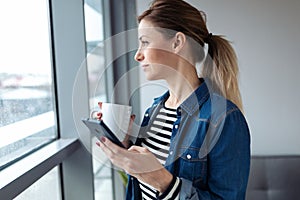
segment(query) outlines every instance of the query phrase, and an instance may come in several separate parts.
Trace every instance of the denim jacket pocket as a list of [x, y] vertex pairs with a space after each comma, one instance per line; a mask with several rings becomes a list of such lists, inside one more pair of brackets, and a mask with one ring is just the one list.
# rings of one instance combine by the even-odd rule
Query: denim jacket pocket
[[187, 147], [185, 148], [180, 148], [179, 151], [180, 155], [179, 156], [179, 161], [178, 165], [179, 171], [179, 176], [180, 178], [184, 178], [193, 182], [193, 186], [200, 188], [204, 188], [206, 184], [207, 170], [207, 157], [202, 158], [201, 159], [199, 155], [200, 149], [196, 148]]

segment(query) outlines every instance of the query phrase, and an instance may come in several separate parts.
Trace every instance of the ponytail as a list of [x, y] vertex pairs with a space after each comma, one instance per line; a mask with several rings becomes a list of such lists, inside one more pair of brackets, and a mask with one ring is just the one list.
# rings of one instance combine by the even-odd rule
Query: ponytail
[[[221, 36], [213, 35], [208, 32], [206, 24], [206, 16], [204, 12], [200, 11], [183, 0], [154, 0], [148, 10], [147, 10], [138, 17], [138, 22], [140, 22], [143, 18], [148, 20], [158, 27], [165, 29], [184, 33], [193, 40], [192, 46], [196, 48], [193, 50], [196, 61], [202, 62], [205, 56], [203, 48], [205, 42], [209, 45], [208, 52], [210, 56], [206, 56], [202, 70], [201, 75], [204, 78], [208, 78], [212, 81], [215, 92], [217, 91], [226, 98], [230, 100], [238, 106], [242, 111], [242, 103], [238, 85], [238, 68], [236, 55], [232, 47], [228, 41]], [[199, 51], [198, 46], [202, 46]]]
[[222, 37], [224, 36], [212, 35], [211, 32], [204, 41], [208, 44], [208, 54], [205, 59], [201, 74], [204, 78], [208, 78], [212, 81], [213, 89], [217, 91], [226, 98], [230, 100], [238, 106], [240, 110], [243, 110], [241, 95], [239, 90], [238, 81], [238, 77], [239, 71], [237, 61], [237, 57], [234, 50], [231, 45], [227, 40]]

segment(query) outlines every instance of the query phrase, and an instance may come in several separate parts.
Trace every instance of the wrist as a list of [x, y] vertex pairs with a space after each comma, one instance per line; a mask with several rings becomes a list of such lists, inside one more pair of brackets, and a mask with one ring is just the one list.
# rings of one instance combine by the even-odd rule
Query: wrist
[[156, 189], [157, 189], [160, 194], [165, 192], [171, 183], [173, 179], [173, 175], [168, 171], [164, 168], [162, 170], [164, 171], [162, 176], [159, 177], [162, 177], [158, 179], [161, 181], [157, 181], [158, 184]]

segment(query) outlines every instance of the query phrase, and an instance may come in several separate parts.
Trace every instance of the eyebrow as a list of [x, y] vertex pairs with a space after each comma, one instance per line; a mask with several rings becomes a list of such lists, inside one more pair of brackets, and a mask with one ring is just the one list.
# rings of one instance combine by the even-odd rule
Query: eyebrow
[[145, 35], [143, 35], [139, 37], [140, 42], [141, 41], [143, 37], [148, 37]]

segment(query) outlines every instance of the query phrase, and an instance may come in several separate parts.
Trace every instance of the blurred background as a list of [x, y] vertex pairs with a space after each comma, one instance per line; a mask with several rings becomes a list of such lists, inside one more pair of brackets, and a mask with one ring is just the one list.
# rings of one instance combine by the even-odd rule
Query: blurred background
[[[148, 83], [133, 58], [137, 46], [136, 17], [148, 7], [151, 1], [147, 0], [14, 0], [16, 1], [1, 1], [0, 12], [1, 33], [0, 38], [0, 191], [0, 199], [108, 199], [123, 199], [125, 191], [122, 180], [117, 171], [112, 169], [101, 161], [94, 159], [78, 139], [78, 131], [87, 131], [74, 120], [74, 109], [79, 116], [86, 116], [97, 107], [97, 101], [110, 101], [132, 105], [137, 118], [136, 124], [139, 124], [145, 110], [152, 103], [152, 99], [160, 95], [166, 90], [165, 83], [160, 81]], [[300, 51], [300, 27], [299, 16], [300, 2], [296, 0], [264, 0], [240, 1], [236, 0], [218, 1], [186, 0], [190, 3], [207, 14], [207, 22], [210, 32], [226, 36], [232, 43], [237, 54], [240, 68], [240, 87], [244, 104], [245, 115], [250, 127], [252, 147], [251, 152], [253, 156], [299, 156], [300, 152], [300, 89], [298, 55]], [[74, 91], [80, 91], [80, 95], [74, 95]], [[80, 85], [73, 84], [80, 80]]]

